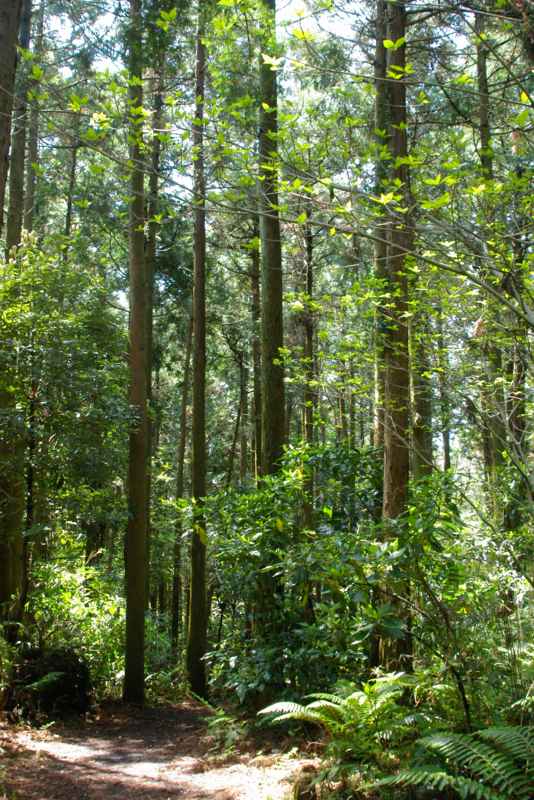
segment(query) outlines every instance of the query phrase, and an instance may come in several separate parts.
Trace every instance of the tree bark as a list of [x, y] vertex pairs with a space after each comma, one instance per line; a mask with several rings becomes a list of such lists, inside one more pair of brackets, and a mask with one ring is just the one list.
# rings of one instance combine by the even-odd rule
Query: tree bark
[[203, 659], [207, 645], [206, 531], [206, 523], [203, 509], [206, 492], [205, 376], [206, 370], [206, 311], [205, 298], [206, 248], [204, 142], [204, 111], [205, 89], [206, 51], [204, 41], [204, 18], [200, 2], [196, 49], [196, 97], [195, 120], [193, 125], [195, 221], [194, 225], [193, 354], [193, 407], [192, 430], [192, 494], [194, 505], [194, 519], [191, 548], [191, 594], [186, 659], [188, 677], [192, 691], [202, 697], [207, 697], [206, 671]]
[[[284, 371], [280, 359], [280, 351], [283, 346], [283, 321], [282, 298], [283, 294], [281, 237], [278, 207], [278, 160], [277, 81], [276, 72], [262, 59], [260, 63], [259, 157], [259, 191], [261, 262], [262, 338], [262, 445], [263, 475], [273, 474], [279, 467], [285, 440], [285, 408]], [[275, 32], [276, 0], [261, 0], [266, 15], [262, 32], [263, 46], [271, 51]]]
[[[22, 232], [24, 209], [24, 178], [26, 147], [27, 121], [27, 94], [28, 86], [26, 64], [22, 61], [17, 70], [17, 89], [14, 102], [14, 114], [10, 165], [9, 172], [9, 202], [6, 232], [6, 258], [8, 258], [12, 249], [20, 244]], [[23, 0], [20, 24], [19, 46], [24, 50], [28, 50], [30, 45], [32, 6], [32, 0]]]
[[[36, 213], [37, 179], [37, 167], [39, 159], [39, 109], [37, 101], [33, 99], [30, 103], [30, 109], [28, 133], [28, 151], [27, 155], [24, 202], [24, 227], [29, 233], [33, 230]], [[38, 17], [37, 31], [35, 39], [35, 55], [37, 62], [41, 59], [44, 48], [44, 30], [45, 0], [41, 0]]]
[[[151, 409], [153, 399], [152, 380], [153, 354], [153, 322], [154, 284], [156, 264], [157, 240], [159, 225], [156, 218], [159, 208], [159, 177], [161, 154], [161, 142], [158, 132], [161, 127], [163, 111], [164, 65], [164, 55], [160, 54], [157, 69], [153, 105], [151, 161], [148, 192], [148, 233], [146, 245], [147, 315], [146, 325], [147, 329], [147, 406]], [[146, 591], [148, 596], [150, 590], [151, 538], [150, 509], [152, 488], [152, 460], [155, 449], [155, 419], [150, 415], [148, 422], [148, 434], [147, 501], [147, 584]]]
[[248, 390], [248, 369], [245, 360], [245, 354], [243, 351], [239, 367], [240, 373], [240, 482], [242, 485], [246, 482], [248, 473], [249, 415]]
[[255, 216], [253, 222], [253, 238], [254, 246], [251, 250], [251, 306], [253, 333], [252, 346], [253, 370], [253, 403], [254, 425], [254, 462], [256, 482], [260, 478], [262, 467], [262, 449], [261, 445], [262, 435], [262, 399], [261, 378], [262, 374], [261, 365], [261, 303], [260, 280], [260, 251], [255, 242], [259, 242], [259, 218]]
[[[0, 410], [3, 420], [0, 435], [0, 618], [20, 618], [24, 560], [23, 521], [25, 498], [24, 473], [24, 422], [16, 404], [16, 363], [14, 355], [9, 352], [3, 355], [0, 385]], [[18, 38], [21, 9], [21, 3], [14, 0], [0, 0], [0, 231], [3, 224], [4, 205], [11, 131], [11, 122], [16, 65], [16, 47]], [[10, 203], [10, 215], [11, 223], [7, 243], [7, 250], [20, 242], [20, 228], [17, 237], [13, 219], [21, 205], [23, 189], [20, 179], [20, 162], [23, 170], [24, 148], [20, 138], [25, 134], [20, 126], [23, 120], [17, 119], [15, 128], [17, 145], [15, 168], [12, 180], [14, 195]], [[21, 35], [25, 38], [29, 25], [27, 19]]]
[[129, 515], [125, 547], [126, 569], [126, 638], [124, 700], [141, 704], [144, 700], [144, 622], [146, 602], [146, 558], [148, 487], [147, 475], [149, 438], [147, 404], [148, 347], [147, 324], [147, 282], [144, 234], [145, 213], [144, 206], [144, 178], [142, 148], [142, 116], [135, 111], [143, 106], [142, 65], [142, 25], [141, 0], [130, 0], [129, 61], [130, 86], [129, 90], [130, 185], [129, 252], [130, 294], [130, 403], [137, 416], [130, 434], [129, 447], [128, 492]]
[[[305, 287], [307, 306], [303, 322], [304, 330], [304, 346], [303, 350], [305, 370], [303, 429], [304, 429], [304, 440], [308, 448], [312, 448], [315, 442], [315, 411], [316, 405], [315, 370], [316, 362], [314, 349], [315, 331], [313, 312], [311, 306], [314, 290], [314, 279], [313, 262], [314, 240], [310, 217], [311, 213], [311, 206], [308, 206], [307, 219], [304, 230], [304, 246]], [[305, 528], [309, 530], [313, 529], [313, 517], [315, 478], [313, 466], [310, 462], [307, 466], [306, 479], [304, 483], [303, 522]]]
[[[406, 507], [409, 477], [409, 401], [410, 393], [409, 376], [407, 308], [407, 284], [405, 268], [406, 253], [410, 250], [410, 234], [406, 226], [406, 221], [401, 214], [397, 217], [392, 213], [389, 223], [389, 250], [387, 262], [387, 281], [391, 299], [384, 334], [385, 386], [384, 439], [384, 483], [383, 516], [385, 521], [395, 520], [402, 516]], [[393, 162], [399, 164], [399, 160], [407, 157], [406, 116], [406, 91], [404, 79], [388, 81], [389, 141]], [[389, 8], [389, 38], [395, 41], [405, 36], [406, 15], [404, 3], [398, 3]], [[404, 70], [405, 62], [405, 44], [397, 49], [390, 50], [389, 66]], [[408, 173], [406, 165], [394, 166], [392, 177], [402, 182], [403, 187], [407, 187]]]
[[22, 0], [0, 0], [0, 85], [1, 89], [0, 96], [0, 233], [3, 225], [5, 193], [9, 164], [9, 154], [11, 135], [11, 123], [16, 67], [16, 51], [19, 33], [19, 27], [22, 5]]
[[[187, 336], [184, 364], [180, 414], [180, 430], [177, 457], [176, 499], [178, 503], [184, 496], [185, 489], [184, 474], [187, 437], [187, 407], [189, 392], [193, 327], [193, 316], [191, 315]], [[182, 563], [181, 552], [182, 534], [183, 530], [180, 509], [178, 509], [174, 546], [172, 598], [171, 605], [171, 648], [173, 653], [177, 654], [178, 639], [182, 621], [182, 578], [181, 573]]]
[[410, 367], [412, 386], [412, 440], [413, 476], [416, 480], [428, 475], [433, 471], [432, 402], [432, 385], [430, 373], [430, 360], [428, 350], [429, 331], [425, 319], [425, 311], [417, 308], [410, 326]]
[[[388, 228], [387, 286], [390, 299], [383, 337], [385, 370], [384, 425], [383, 523], [385, 536], [402, 536], [402, 519], [407, 507], [409, 479], [409, 414], [410, 388], [407, 315], [408, 307], [406, 269], [406, 258], [413, 242], [406, 215], [396, 214], [391, 210]], [[393, 164], [391, 179], [400, 181], [404, 195], [403, 206], [409, 206], [409, 174], [405, 160], [407, 156], [406, 114], [406, 90], [404, 78], [405, 56], [405, 44], [388, 52], [388, 68], [403, 76], [388, 82], [388, 138]], [[398, 640], [385, 639], [381, 642], [382, 664], [388, 669], [411, 669], [411, 644], [409, 616], [398, 600], [391, 603], [397, 606], [396, 613], [405, 623], [405, 634]], [[395, 42], [406, 36], [406, 11], [404, 3], [397, 3], [389, 7], [388, 38]], [[409, 595], [409, 588], [401, 577], [386, 588], [386, 595], [393, 590], [396, 596]]]
[[451, 414], [450, 401], [447, 382], [449, 369], [448, 353], [445, 341], [443, 327], [443, 316], [441, 310], [438, 319], [438, 354], [439, 376], [439, 400], [440, 410], [443, 453], [443, 470], [448, 471], [451, 467]]
[[[498, 517], [501, 513], [495, 495], [498, 479], [498, 474], [504, 463], [503, 452], [507, 446], [505, 415], [505, 402], [501, 379], [503, 370], [503, 353], [498, 343], [500, 309], [495, 308], [494, 300], [488, 296], [485, 305], [485, 334], [482, 341], [482, 359], [485, 372], [481, 387], [481, 405], [483, 412], [483, 448], [487, 486], [486, 487], [489, 510]], [[485, 180], [492, 181], [494, 176], [489, 109], [489, 89], [487, 73], [487, 46], [484, 41], [485, 31], [485, 19], [483, 14], [476, 14], [475, 21], [477, 68], [477, 82], [479, 109], [479, 122], [480, 162], [482, 175]], [[492, 207], [482, 210], [488, 213], [483, 225], [486, 239], [490, 240], [493, 235], [494, 215]], [[492, 277], [488, 272], [486, 265], [483, 260], [480, 268], [487, 281], [492, 283]], [[491, 258], [490, 253], [484, 253], [483, 257]]]
[[[375, 132], [374, 144], [376, 149], [375, 162], [375, 194], [380, 195], [387, 172], [387, 162], [381, 157], [386, 141], [387, 115], [386, 49], [383, 44], [387, 36], [387, 0], [377, 0], [376, 6], [375, 59], [374, 68], [375, 90], [374, 120]], [[384, 448], [384, 396], [385, 392], [384, 345], [385, 309], [378, 307], [375, 313], [375, 369], [374, 418], [373, 445], [378, 448]], [[375, 226], [374, 259], [374, 276], [382, 283], [387, 280], [387, 221], [381, 212]]]

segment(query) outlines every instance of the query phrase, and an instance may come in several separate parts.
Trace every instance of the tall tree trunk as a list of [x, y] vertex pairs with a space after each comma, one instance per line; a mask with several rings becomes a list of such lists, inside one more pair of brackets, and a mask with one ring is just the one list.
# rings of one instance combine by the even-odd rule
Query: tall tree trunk
[[195, 120], [193, 125], [195, 218], [194, 231], [194, 271], [193, 310], [194, 325], [193, 342], [193, 407], [192, 430], [192, 495], [195, 505], [194, 521], [191, 548], [191, 589], [186, 661], [188, 677], [192, 691], [202, 697], [206, 697], [207, 691], [205, 664], [203, 660], [207, 644], [206, 525], [203, 506], [206, 493], [205, 377], [206, 367], [206, 306], [205, 297], [206, 247], [204, 145], [204, 115], [206, 52], [204, 41], [204, 18], [202, 8], [199, 2], [196, 53], [196, 97]]
[[[163, 110], [164, 66], [164, 54], [160, 53], [157, 68], [155, 81], [153, 107], [151, 162], [148, 193], [148, 233], [146, 247], [147, 313], [147, 400], [149, 409], [153, 401], [152, 380], [153, 354], [153, 316], [155, 271], [156, 267], [157, 239], [159, 226], [157, 219], [159, 207], [159, 177], [161, 154], [161, 140], [159, 134], [162, 122]], [[148, 458], [147, 491], [148, 498], [147, 511], [147, 597], [150, 591], [151, 535], [150, 515], [152, 487], [152, 460], [155, 450], [154, 427], [156, 423], [151, 416], [148, 422]]]
[[[485, 372], [481, 387], [481, 403], [484, 429], [482, 433], [484, 444], [483, 450], [487, 483], [487, 494], [489, 508], [496, 516], [500, 515], [499, 503], [496, 497], [498, 474], [504, 463], [503, 453], [507, 446], [504, 393], [502, 385], [503, 357], [498, 341], [500, 327], [499, 323], [500, 309], [495, 308], [494, 299], [488, 296], [485, 303], [485, 334], [482, 340], [482, 353]], [[477, 67], [477, 81], [479, 108], [479, 125], [480, 159], [481, 171], [484, 179], [491, 181], [493, 177], [493, 156], [489, 110], [489, 91], [487, 71], [487, 45], [485, 41], [485, 16], [477, 12], [475, 19]], [[486, 218], [483, 224], [487, 241], [493, 236], [494, 215], [492, 207], [483, 208]], [[490, 283], [493, 278], [483, 260], [492, 256], [486, 251], [482, 257], [482, 273]]]
[[[391, 298], [384, 334], [385, 386], [384, 409], [384, 460], [383, 519], [386, 537], [392, 529], [399, 536], [399, 526], [407, 506], [409, 478], [409, 412], [410, 390], [408, 349], [406, 255], [411, 246], [411, 237], [406, 218], [391, 211], [389, 226], [389, 241], [387, 265], [388, 290]], [[392, 179], [398, 179], [405, 192], [404, 205], [409, 205], [407, 157], [406, 112], [406, 89], [404, 78], [388, 81], [388, 124], [389, 143], [393, 164]], [[399, 640], [385, 642], [383, 658], [388, 669], [409, 666], [411, 653], [410, 636], [406, 636]], [[389, 7], [388, 38], [395, 42], [406, 37], [406, 11], [404, 3], [397, 3]], [[405, 58], [405, 44], [389, 51], [389, 69], [399, 69], [404, 76]], [[397, 595], [407, 593], [407, 588], [402, 582], [394, 587]], [[398, 607], [397, 614], [409, 624], [404, 609]]]
[[[274, 475], [279, 469], [290, 421], [290, 408], [286, 406], [284, 386], [284, 370], [280, 361], [283, 344], [283, 293], [281, 236], [278, 206], [278, 177], [279, 173], [277, 99], [277, 74], [263, 58], [263, 53], [272, 53], [276, 32], [276, 0], [261, 0], [262, 19], [261, 30], [259, 131], [259, 205], [261, 261], [261, 359], [262, 381], [262, 476]], [[260, 639], [268, 639], [280, 628], [279, 613], [282, 585], [280, 580], [265, 572], [260, 572], [256, 589], [254, 616], [255, 629]], [[271, 675], [270, 685], [257, 700], [262, 703], [271, 699], [273, 690], [282, 683], [282, 661], [280, 657], [278, 674]], [[270, 542], [273, 551], [281, 545], [282, 535], [273, 525]]]
[[[389, 252], [387, 262], [387, 279], [391, 300], [384, 338], [385, 375], [384, 462], [384, 486], [383, 515], [385, 520], [396, 520], [405, 512], [409, 478], [409, 432], [408, 415], [410, 391], [409, 378], [407, 309], [407, 284], [405, 268], [405, 261], [411, 238], [404, 218], [392, 217], [389, 223]], [[406, 116], [406, 91], [404, 79], [388, 81], [389, 140], [392, 159], [398, 164], [407, 157]], [[389, 8], [389, 38], [395, 41], [405, 36], [406, 14], [404, 3], [398, 3]], [[397, 49], [390, 50], [389, 66], [405, 70], [405, 44]], [[407, 167], [403, 164], [394, 168], [392, 177], [400, 180], [405, 188], [408, 180]]]
[[[23, 531], [23, 519], [25, 499], [24, 476], [24, 427], [21, 415], [17, 408], [15, 391], [17, 366], [14, 354], [6, 353], [2, 356], [0, 388], [0, 415], [3, 419], [0, 434], [0, 618], [20, 618], [24, 558]], [[11, 120], [16, 64], [16, 49], [21, 9], [21, 3], [16, 0], [0, 0], [0, 231], [3, 224], [4, 205], [11, 131]], [[18, 119], [15, 126], [17, 157], [12, 180], [14, 195], [11, 201], [10, 226], [7, 244], [7, 250], [20, 242], [20, 228], [17, 237], [13, 220], [22, 202], [23, 187], [20, 178], [21, 158], [23, 169], [24, 147], [20, 137], [24, 135]], [[28, 19], [21, 35], [25, 36], [29, 26]]]
[[8, 172], [12, 114], [16, 67], [16, 51], [19, 33], [19, 27], [22, 5], [22, 0], [0, 0], [0, 152], [0, 233], [3, 225], [5, 193]]
[[[187, 408], [189, 391], [193, 329], [193, 318], [192, 314], [188, 329], [184, 362], [180, 415], [180, 428], [177, 458], [176, 502], [178, 502], [184, 497], [185, 487], [184, 477], [187, 436]], [[172, 651], [176, 656], [178, 645], [178, 638], [181, 626], [182, 608], [182, 578], [181, 574], [182, 566], [181, 548], [183, 528], [180, 509], [178, 509], [174, 546], [172, 598], [171, 605], [171, 645]]]
[[[375, 55], [374, 71], [375, 87], [375, 96], [374, 119], [375, 135], [374, 144], [376, 149], [375, 162], [375, 193], [379, 196], [383, 189], [383, 182], [387, 175], [387, 162], [381, 157], [386, 141], [387, 115], [386, 50], [383, 43], [387, 36], [387, 0], [377, 0], [376, 6]], [[379, 306], [375, 313], [375, 376], [373, 445], [381, 449], [384, 444], [384, 395], [385, 391], [384, 344], [385, 310]], [[387, 278], [387, 222], [382, 212], [378, 216], [375, 228], [374, 257], [374, 272], [377, 279], [383, 283]]]
[[129, 253], [130, 291], [130, 402], [137, 416], [129, 440], [128, 494], [129, 514], [125, 548], [126, 570], [126, 636], [124, 700], [141, 704], [144, 699], [144, 649], [147, 563], [146, 558], [148, 487], [147, 475], [149, 438], [147, 404], [148, 349], [147, 322], [147, 279], [145, 258], [144, 225], [145, 221], [144, 202], [144, 179], [142, 147], [142, 116], [135, 111], [143, 106], [142, 61], [143, 38], [141, 0], [130, 0], [129, 61], [129, 116], [130, 160], [131, 164], [130, 183]]
[[[281, 236], [278, 206], [278, 169], [277, 74], [262, 58], [260, 65], [259, 157], [259, 193], [261, 257], [262, 347], [262, 445], [263, 475], [273, 474], [279, 466], [285, 440], [285, 417], [284, 372], [280, 360], [280, 351], [283, 346], [283, 326], [282, 297], [283, 293]], [[261, 0], [266, 14], [262, 36], [267, 53], [271, 48], [275, 33], [276, 0]]]
[[[315, 336], [312, 304], [314, 289], [313, 255], [314, 241], [310, 217], [312, 208], [308, 206], [308, 213], [304, 231], [304, 246], [305, 287], [307, 306], [303, 322], [304, 328], [304, 346], [303, 350], [305, 370], [304, 405], [303, 421], [304, 425], [304, 440], [308, 448], [312, 448], [315, 442], [315, 409], [316, 405], [315, 370], [316, 362], [314, 348]], [[313, 465], [309, 463], [304, 487], [303, 520], [304, 528], [313, 529], [313, 512], [315, 479]]]

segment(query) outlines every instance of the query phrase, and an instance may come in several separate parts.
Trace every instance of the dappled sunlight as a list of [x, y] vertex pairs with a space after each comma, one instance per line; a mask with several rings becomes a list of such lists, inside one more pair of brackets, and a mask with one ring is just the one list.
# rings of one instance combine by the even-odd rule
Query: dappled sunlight
[[6, 774], [2, 789], [23, 800], [64, 800], [68, 798], [126, 800], [133, 797], [157, 800], [213, 798], [217, 800], [258, 800], [262, 798], [281, 799], [288, 790], [288, 779], [303, 761], [278, 754], [262, 759], [236, 755], [225, 765], [212, 764], [206, 756], [204, 708], [185, 705], [177, 708], [135, 709], [120, 709], [104, 712], [97, 720], [80, 723], [59, 724], [46, 730], [0, 727], [0, 746], [4, 749]]

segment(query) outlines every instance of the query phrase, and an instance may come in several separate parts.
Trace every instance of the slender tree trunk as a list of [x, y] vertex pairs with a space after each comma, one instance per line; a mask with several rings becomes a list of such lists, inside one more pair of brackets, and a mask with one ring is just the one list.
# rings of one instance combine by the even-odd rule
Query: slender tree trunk
[[144, 699], [144, 622], [146, 602], [146, 557], [148, 486], [147, 476], [149, 439], [147, 403], [148, 347], [147, 324], [147, 282], [144, 234], [145, 213], [144, 208], [144, 180], [142, 146], [142, 116], [134, 112], [143, 105], [142, 64], [142, 25], [141, 0], [130, 0], [129, 61], [130, 86], [129, 90], [130, 118], [130, 159], [131, 163], [130, 184], [129, 255], [130, 287], [130, 402], [137, 416], [130, 434], [129, 447], [128, 489], [129, 513], [125, 548], [126, 568], [126, 638], [124, 700], [141, 704]]
[[230, 450], [225, 484], [228, 489], [231, 485], [233, 477], [235, 459], [241, 424], [241, 403], [238, 401], [236, 417]]
[[[489, 508], [496, 516], [500, 516], [499, 502], [496, 497], [498, 474], [504, 463], [503, 453], [507, 446], [504, 393], [501, 380], [503, 368], [502, 352], [498, 342], [500, 309], [495, 309], [493, 298], [487, 298], [485, 305], [485, 334], [482, 340], [482, 351], [485, 374], [481, 388], [481, 405], [483, 412], [483, 449], [487, 482], [487, 494]], [[485, 32], [485, 16], [479, 13], [475, 17], [477, 68], [477, 81], [479, 108], [479, 120], [480, 164], [483, 177], [487, 180], [493, 180], [493, 156], [489, 109], [489, 92], [487, 72], [487, 45], [484, 40]], [[484, 226], [487, 240], [493, 236], [494, 216], [493, 209], [489, 206]], [[491, 257], [486, 251], [483, 255], [482, 271], [491, 283], [492, 278], [484, 261], [485, 257]]]
[[432, 386], [430, 370], [430, 360], [428, 351], [429, 331], [425, 319], [425, 311], [417, 308], [409, 329], [410, 339], [410, 367], [412, 386], [412, 439], [413, 473], [414, 478], [418, 479], [428, 475], [432, 472], [433, 462], [432, 411]]
[[[315, 442], [315, 409], [316, 405], [315, 370], [316, 362], [314, 348], [315, 336], [313, 311], [311, 307], [314, 291], [314, 281], [313, 260], [314, 240], [310, 217], [311, 213], [310, 206], [304, 231], [305, 256], [304, 260], [305, 272], [305, 289], [308, 306], [304, 319], [304, 346], [303, 350], [305, 369], [304, 404], [304, 440], [308, 448], [312, 448]], [[313, 529], [313, 516], [315, 477], [312, 464], [308, 464], [304, 490], [303, 515], [303, 524], [306, 529]]]
[[[159, 208], [159, 177], [161, 153], [161, 140], [158, 132], [161, 128], [163, 112], [164, 66], [164, 54], [160, 54], [157, 69], [153, 106], [151, 162], [148, 193], [148, 233], [146, 247], [147, 315], [147, 396], [148, 408], [151, 409], [153, 398], [152, 376], [153, 358], [153, 322], [154, 284], [156, 264], [157, 240], [159, 225], [157, 221], [157, 216]], [[147, 507], [147, 563], [150, 567], [147, 571], [147, 598], [150, 590], [151, 538], [150, 509], [151, 505], [152, 483], [152, 459], [156, 449], [154, 432], [155, 420], [151, 417], [148, 421], [148, 458], [147, 491], [148, 498]]]
[[[260, 163], [259, 174], [261, 261], [262, 338], [262, 445], [263, 475], [272, 474], [278, 469], [282, 455], [286, 429], [285, 419], [284, 372], [280, 360], [280, 351], [283, 346], [282, 279], [282, 258], [280, 226], [278, 208], [278, 171], [277, 74], [262, 58], [260, 65], [259, 159]], [[275, 0], [262, 0], [266, 18], [263, 37], [268, 50], [275, 33]]]
[[194, 230], [194, 286], [193, 295], [194, 321], [193, 344], [193, 408], [192, 431], [192, 495], [195, 505], [191, 550], [191, 586], [190, 609], [186, 661], [188, 677], [192, 691], [204, 698], [208, 694], [204, 659], [207, 643], [206, 549], [206, 524], [203, 508], [206, 489], [205, 379], [206, 363], [206, 312], [205, 289], [206, 257], [204, 142], [204, 113], [206, 54], [204, 39], [203, 11], [199, 2], [199, 15], [196, 50], [196, 98], [195, 121], [193, 127], [193, 143], [195, 155], [194, 174], [195, 221]]
[[340, 437], [342, 442], [347, 442], [349, 437], [349, 431], [347, 409], [345, 394], [344, 390], [341, 388], [338, 395], [338, 402], [340, 426]]
[[248, 371], [245, 359], [245, 354], [243, 351], [239, 367], [240, 375], [240, 482], [243, 486], [247, 479], [248, 469], [248, 444], [249, 440], [248, 385]]
[[[12, 249], [20, 244], [22, 231], [24, 208], [24, 178], [26, 147], [27, 121], [27, 92], [28, 86], [26, 65], [22, 60], [17, 70], [17, 88], [14, 104], [14, 115], [9, 176], [9, 202], [6, 232], [6, 258]], [[19, 44], [22, 49], [28, 50], [30, 45], [32, 4], [32, 0], [23, 0], [20, 28]]]
[[[67, 203], [64, 234], [66, 239], [69, 238], [72, 230], [73, 212], [73, 206], [74, 194], [76, 186], [76, 182], [77, 160], [79, 147], [76, 141], [75, 141], [72, 148], [71, 163], [69, 173], [69, 179], [67, 195]], [[65, 258], [67, 258], [67, 249], [65, 252]]]
[[[178, 503], [184, 496], [185, 490], [184, 474], [185, 466], [185, 457], [187, 438], [187, 408], [189, 392], [191, 365], [191, 357], [193, 330], [193, 316], [191, 315], [187, 336], [184, 364], [180, 414], [180, 430], [177, 457], [176, 499]], [[183, 528], [180, 509], [178, 509], [174, 546], [173, 580], [171, 610], [171, 646], [173, 654], [177, 654], [179, 632], [181, 628], [182, 606], [182, 552], [181, 548]]]
[[[257, 481], [260, 476], [262, 468], [262, 418], [261, 361], [261, 333], [260, 329], [261, 321], [260, 265], [260, 251], [255, 245], [251, 250], [251, 305], [253, 332], [252, 347], [253, 369], [253, 403], [254, 425], [254, 443], [255, 475]], [[255, 216], [253, 224], [253, 237], [254, 243], [259, 242], [259, 218]]]
[[450, 416], [451, 412], [450, 405], [450, 401], [447, 384], [449, 369], [448, 354], [445, 341], [443, 327], [443, 317], [441, 312], [438, 318], [438, 354], [439, 376], [439, 398], [441, 423], [443, 454], [443, 470], [446, 471], [451, 468], [451, 443]]
[[[375, 137], [374, 144], [376, 149], [375, 164], [375, 194], [380, 195], [383, 190], [383, 183], [387, 175], [387, 162], [381, 157], [386, 141], [387, 115], [386, 50], [383, 43], [387, 36], [387, 0], [376, 0], [376, 33], [374, 74], [375, 82], [375, 100], [374, 115]], [[375, 312], [375, 373], [374, 422], [373, 443], [375, 447], [382, 448], [384, 444], [384, 395], [385, 391], [384, 346], [384, 332], [386, 312], [380, 306]], [[387, 221], [381, 212], [375, 225], [374, 260], [374, 272], [378, 281], [384, 283], [387, 278]]]
[[[37, 168], [39, 160], [39, 108], [38, 103], [34, 98], [30, 103], [30, 110], [28, 134], [28, 151], [27, 156], [24, 201], [24, 227], [29, 233], [33, 230], [35, 218], [37, 189]], [[41, 59], [44, 48], [44, 21], [46, 4], [45, 0], [41, 0], [38, 15], [38, 20], [34, 51], [37, 62]], [[34, 81], [35, 87], [38, 82]], [[30, 88], [32, 83], [30, 80]]]

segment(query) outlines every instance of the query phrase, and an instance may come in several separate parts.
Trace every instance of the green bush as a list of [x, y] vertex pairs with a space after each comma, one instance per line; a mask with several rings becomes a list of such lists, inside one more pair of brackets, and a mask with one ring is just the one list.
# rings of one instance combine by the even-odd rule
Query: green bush
[[39, 645], [49, 648], [69, 647], [83, 657], [89, 668], [93, 685], [99, 693], [113, 693], [119, 691], [122, 677], [124, 632], [124, 602], [120, 594], [96, 569], [74, 566], [70, 569], [62, 564], [38, 564], [35, 569], [35, 588], [32, 594], [30, 611], [34, 619]]

